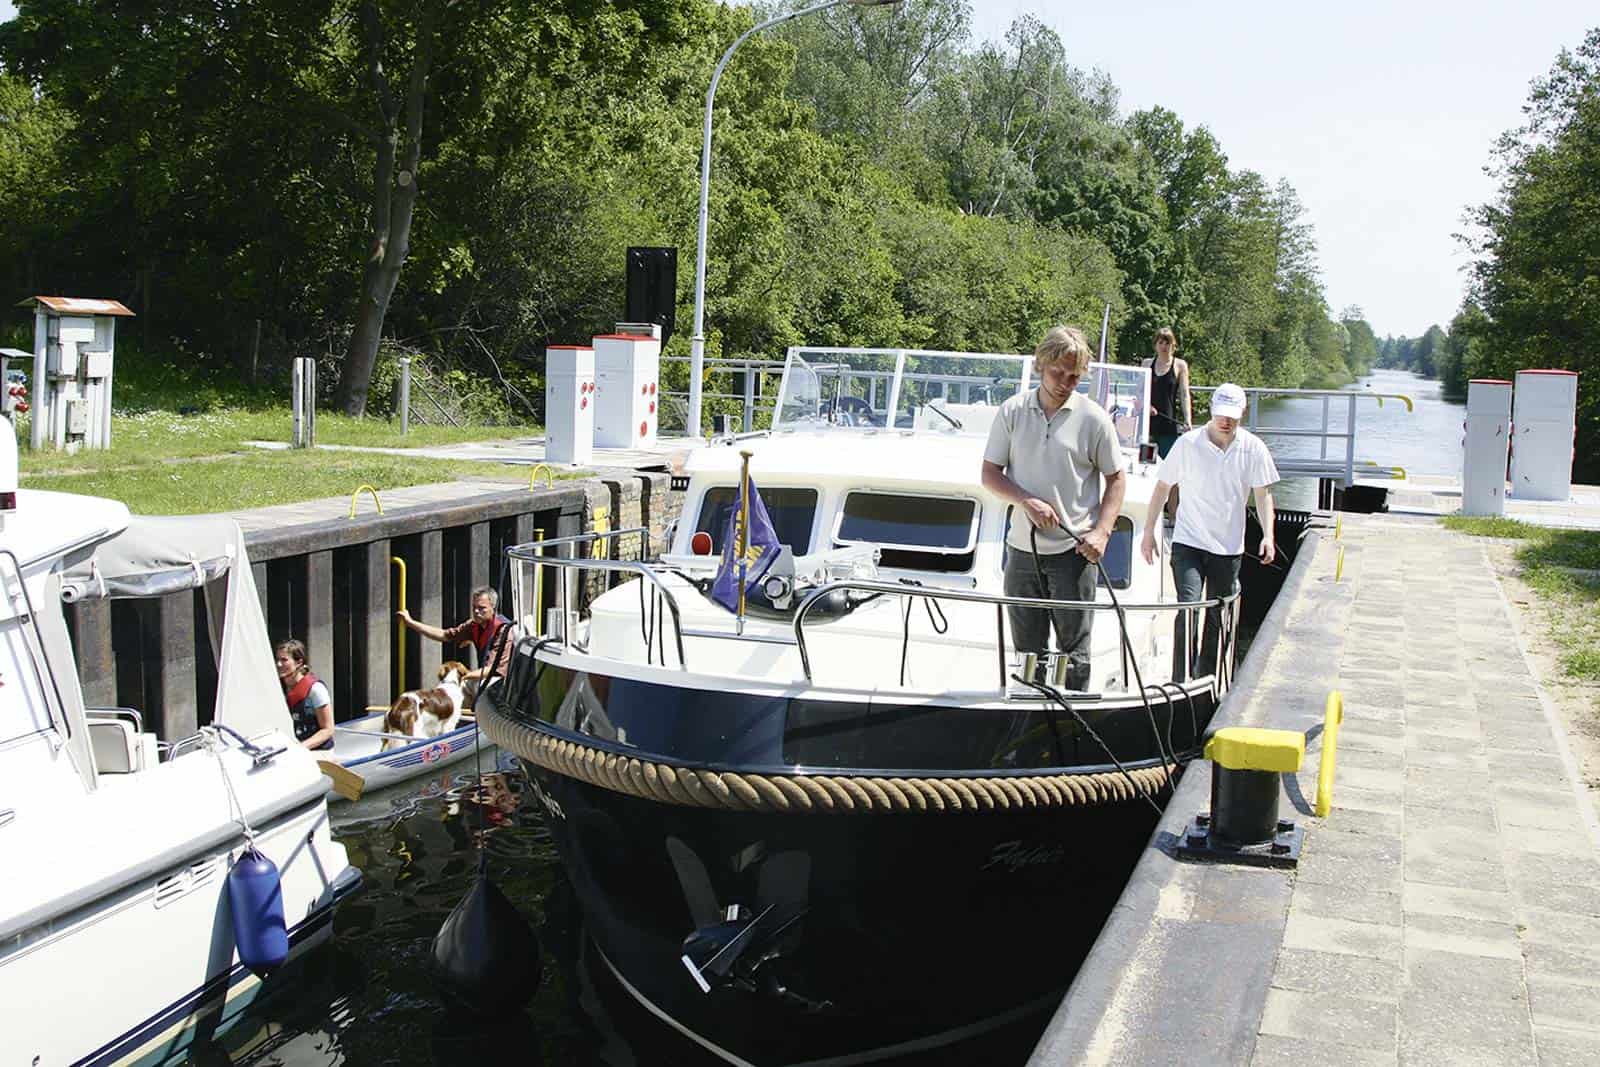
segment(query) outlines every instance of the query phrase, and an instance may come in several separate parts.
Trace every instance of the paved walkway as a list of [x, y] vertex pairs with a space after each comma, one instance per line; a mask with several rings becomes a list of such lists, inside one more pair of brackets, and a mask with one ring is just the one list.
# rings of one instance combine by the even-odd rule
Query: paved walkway
[[[1253, 1064], [1600, 1064], [1600, 833], [1561, 728], [1518, 645], [1516, 624], [1478, 542], [1414, 518], [1344, 517], [1344, 581], [1353, 593], [1330, 602], [1318, 624], [1346, 701], [1333, 812], [1325, 822], [1312, 824], [1294, 884], [1282, 943], [1260, 1020]], [[1320, 745], [1310, 744], [1300, 791], [1313, 797]], [[1175, 1011], [1204, 1013], [1203, 1005], [1173, 1006]], [[1330, 537], [1318, 556], [1338, 553]], [[1330, 580], [1318, 558], [1320, 581]]]

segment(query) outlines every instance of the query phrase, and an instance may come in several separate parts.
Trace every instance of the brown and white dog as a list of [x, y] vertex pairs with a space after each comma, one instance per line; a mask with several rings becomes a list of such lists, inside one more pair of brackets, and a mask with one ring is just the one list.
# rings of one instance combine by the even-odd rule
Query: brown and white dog
[[[460, 721], [464, 698], [462, 681], [469, 668], [458, 661], [445, 661], [439, 668], [439, 684], [434, 688], [413, 690], [402, 693], [385, 715], [383, 733], [421, 739], [439, 736], [456, 728]], [[385, 737], [381, 750], [386, 750], [406, 743], [394, 737]]]

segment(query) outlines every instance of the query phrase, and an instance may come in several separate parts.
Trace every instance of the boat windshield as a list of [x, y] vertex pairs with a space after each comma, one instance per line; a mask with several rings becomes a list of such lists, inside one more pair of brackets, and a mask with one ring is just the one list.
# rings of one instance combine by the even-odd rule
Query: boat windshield
[[810, 429], [831, 426], [925, 430], [984, 437], [1001, 401], [1030, 387], [1031, 357], [1017, 354], [936, 352], [913, 350], [794, 347], [789, 351], [781, 386], [774, 429]]
[[1150, 372], [1148, 368], [1095, 362], [1090, 364], [1089, 373], [1080, 380], [1077, 391], [1091, 397], [1112, 416], [1122, 448], [1132, 449], [1149, 440], [1149, 402]]

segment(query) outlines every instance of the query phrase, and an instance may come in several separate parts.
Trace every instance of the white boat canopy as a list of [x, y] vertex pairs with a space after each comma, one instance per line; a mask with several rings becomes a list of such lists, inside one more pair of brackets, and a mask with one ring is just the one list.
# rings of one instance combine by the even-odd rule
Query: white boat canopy
[[292, 737], [292, 726], [274, 666], [271, 645], [240, 528], [234, 520], [215, 516], [173, 517], [133, 516], [127, 527], [61, 573], [61, 597], [67, 604], [88, 599], [162, 596], [194, 589], [205, 590], [211, 645], [217, 660], [218, 682], [214, 719], [248, 737], [275, 730]]

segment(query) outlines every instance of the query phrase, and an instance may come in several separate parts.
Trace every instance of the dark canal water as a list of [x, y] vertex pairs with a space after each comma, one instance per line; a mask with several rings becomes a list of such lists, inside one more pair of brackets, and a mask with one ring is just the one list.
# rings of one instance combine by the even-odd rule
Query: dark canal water
[[[476, 791], [473, 761], [458, 763], [433, 778], [333, 807], [334, 832], [364, 876], [363, 890], [336, 913], [334, 938], [278, 977], [275, 993], [249, 1009], [240, 1022], [192, 1054], [194, 1064], [311, 1067], [386, 1065], [447, 1067], [504, 1063], [528, 1067], [653, 1067], [721, 1063], [638, 1009], [584, 946], [577, 905], [541, 819], [537, 803], [514, 759], [491, 748], [482, 753], [485, 787]], [[489, 876], [514, 901], [539, 935], [544, 963], [543, 980], [522, 1013], [490, 1021], [451, 1004], [430, 969], [432, 938], [474, 881], [478, 843], [486, 849]], [[961, 1046], [913, 1061], [920, 1065], [1021, 1064], [1048, 1020], [1048, 1015], [1025, 1021], [978, 1047]]]
[[[240, 1064], [308, 1067], [506, 1063], [524, 1065], [692, 1065], [706, 1062], [697, 1049], [638, 1010], [585, 952], [575, 904], [530, 790], [512, 758], [491, 749], [484, 752], [485, 788], [475, 791], [473, 762], [457, 764], [434, 778], [334, 808], [335, 833], [365, 877], [364, 890], [338, 913], [334, 939], [285, 975], [279, 991], [232, 1029], [196, 1052], [192, 1062], [209, 1066]], [[491, 877], [514, 900], [540, 935], [545, 977], [522, 1013], [490, 1022], [452, 1006], [431, 972], [431, 942], [441, 924], [472, 883], [481, 841]], [[1363, 399], [1358, 406], [1358, 456], [1423, 474], [1458, 475], [1462, 406], [1441, 401], [1436, 384], [1403, 372], [1381, 371], [1350, 388], [1359, 392], [1403, 392], [1416, 400], [1414, 413], [1398, 402]], [[1042, 1018], [980, 1048], [956, 1049], [918, 1064], [1020, 1064], [1046, 1020]], [[1322, 422], [1320, 400], [1283, 400], [1266, 405], [1261, 424], [1315, 428]], [[1314, 483], [1282, 486], [1281, 507], [1314, 506]], [[1271, 443], [1279, 453], [1315, 451], [1314, 441], [1279, 438]]]

